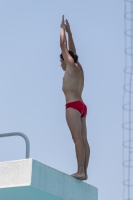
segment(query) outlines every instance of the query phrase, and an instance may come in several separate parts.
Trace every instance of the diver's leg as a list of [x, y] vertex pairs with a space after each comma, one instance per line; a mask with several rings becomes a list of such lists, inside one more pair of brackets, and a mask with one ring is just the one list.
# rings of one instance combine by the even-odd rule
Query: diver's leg
[[79, 111], [73, 108], [67, 108], [66, 111], [66, 117], [67, 123], [71, 133], [73, 141], [74, 141], [76, 153], [78, 166], [78, 170], [77, 173], [71, 175], [74, 176], [72, 177], [78, 178], [82, 180], [85, 178], [84, 164], [85, 162], [85, 150], [82, 137], [81, 132], [81, 115]]
[[87, 180], [88, 179], [87, 170], [88, 165], [90, 156], [90, 147], [88, 143], [87, 136], [86, 120], [86, 117], [82, 117], [81, 120], [81, 132], [84, 145], [85, 149], [85, 161], [84, 165], [85, 173], [85, 179], [83, 180]]

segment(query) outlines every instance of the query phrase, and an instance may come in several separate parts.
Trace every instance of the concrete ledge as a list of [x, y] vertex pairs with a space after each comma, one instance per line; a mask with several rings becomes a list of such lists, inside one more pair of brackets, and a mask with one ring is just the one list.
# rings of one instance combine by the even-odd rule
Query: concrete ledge
[[98, 200], [98, 192], [97, 188], [77, 179], [74, 178], [64, 173], [50, 167], [30, 158], [31, 159], [18, 160], [14, 161], [0, 162], [0, 200]]

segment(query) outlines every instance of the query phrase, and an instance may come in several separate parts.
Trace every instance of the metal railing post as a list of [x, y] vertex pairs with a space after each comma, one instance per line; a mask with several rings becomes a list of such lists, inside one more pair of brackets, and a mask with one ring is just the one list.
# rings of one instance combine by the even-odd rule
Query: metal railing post
[[26, 158], [29, 158], [30, 156], [30, 143], [28, 138], [24, 133], [16, 132], [12, 132], [10, 133], [6, 133], [0, 134], [0, 137], [4, 137], [15, 136], [19, 136], [23, 137], [26, 143]]

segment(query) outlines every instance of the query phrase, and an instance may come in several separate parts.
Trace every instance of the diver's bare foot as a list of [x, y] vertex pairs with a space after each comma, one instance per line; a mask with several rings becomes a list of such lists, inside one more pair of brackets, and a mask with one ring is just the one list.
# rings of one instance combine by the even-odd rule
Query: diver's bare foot
[[73, 177], [81, 180], [85, 180], [85, 174], [83, 173], [78, 173], [77, 171], [77, 173], [70, 175], [73, 176]]
[[86, 174], [84, 179], [82, 180], [87, 180], [88, 179], [88, 175]]

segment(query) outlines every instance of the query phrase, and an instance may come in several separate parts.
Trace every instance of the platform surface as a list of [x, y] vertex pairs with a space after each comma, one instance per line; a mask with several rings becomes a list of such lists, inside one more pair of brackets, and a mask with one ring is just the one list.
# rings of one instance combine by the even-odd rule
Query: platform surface
[[84, 182], [74, 178], [71, 176], [50, 167], [35, 160], [31, 158], [30, 159], [16, 160], [12, 161], [0, 162], [0, 200], [98, 200], [98, 189], [95, 187]]

